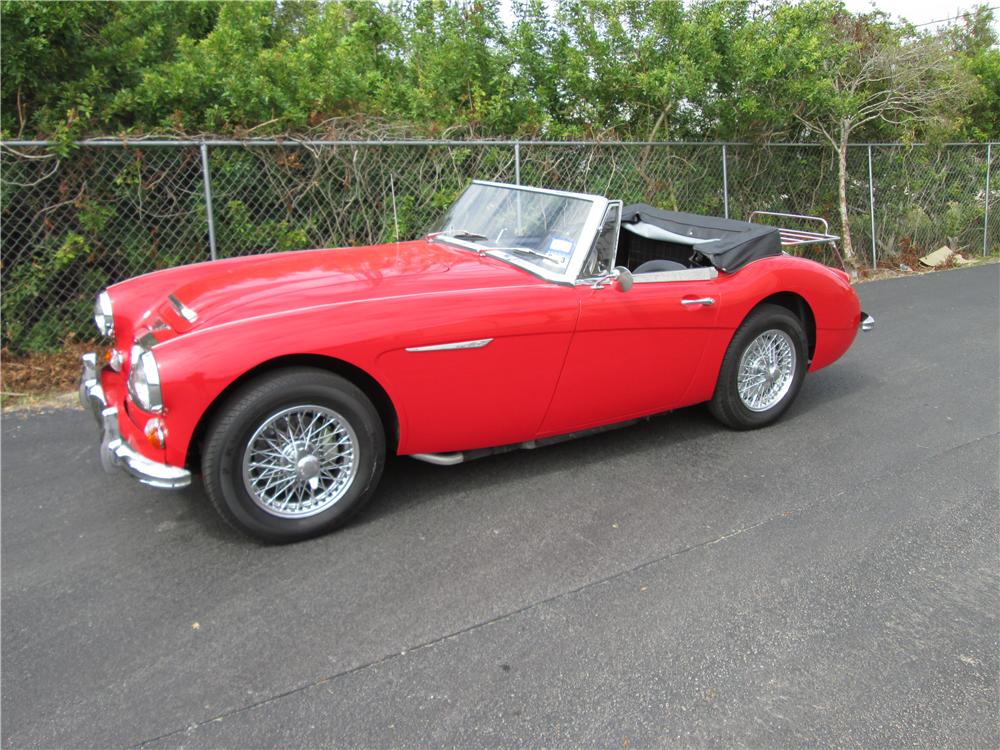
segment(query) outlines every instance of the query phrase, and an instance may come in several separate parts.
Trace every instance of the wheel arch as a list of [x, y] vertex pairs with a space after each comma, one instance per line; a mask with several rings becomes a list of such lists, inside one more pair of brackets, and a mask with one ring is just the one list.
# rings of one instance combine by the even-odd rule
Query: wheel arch
[[766, 304], [772, 304], [786, 308], [796, 316], [802, 323], [807, 337], [808, 347], [808, 355], [810, 362], [815, 354], [817, 337], [816, 322], [814, 312], [805, 298], [794, 292], [785, 291], [773, 294], [761, 300], [747, 312], [744, 320], [758, 308]]
[[343, 360], [323, 355], [307, 354], [297, 354], [277, 357], [259, 364], [242, 374], [219, 393], [199, 419], [188, 446], [186, 464], [192, 471], [200, 470], [202, 444], [207, 430], [215, 416], [234, 392], [244, 384], [264, 374], [289, 367], [314, 367], [341, 376], [359, 388], [374, 405], [385, 432], [386, 450], [394, 453], [399, 437], [399, 419], [395, 406], [383, 386], [372, 376], [360, 368]]

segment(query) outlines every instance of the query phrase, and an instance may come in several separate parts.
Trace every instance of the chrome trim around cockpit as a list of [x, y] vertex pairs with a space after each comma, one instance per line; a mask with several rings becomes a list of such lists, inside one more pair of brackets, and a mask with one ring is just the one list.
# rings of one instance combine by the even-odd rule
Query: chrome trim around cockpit
[[532, 193], [544, 194], [590, 202], [591, 209], [579, 233], [579, 239], [565, 267], [558, 271], [530, 262], [500, 248], [494, 248], [440, 234], [434, 237], [434, 241], [453, 245], [476, 252], [481, 255], [495, 258], [548, 281], [560, 284], [573, 284], [579, 278], [584, 264], [594, 244], [608, 206], [612, 202], [602, 195], [579, 193], [473, 179], [472, 184]]

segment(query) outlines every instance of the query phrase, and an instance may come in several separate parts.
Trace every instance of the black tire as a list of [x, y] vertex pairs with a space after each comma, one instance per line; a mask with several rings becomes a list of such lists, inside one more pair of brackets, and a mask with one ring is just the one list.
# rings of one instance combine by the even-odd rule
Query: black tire
[[[375, 491], [385, 463], [385, 435], [377, 411], [361, 390], [345, 379], [321, 369], [295, 367], [266, 374], [242, 386], [226, 402], [207, 431], [202, 460], [203, 478], [208, 498], [225, 521], [238, 530], [266, 542], [279, 543], [297, 541], [325, 533], [342, 524], [363, 506]], [[271, 488], [271, 475], [279, 488], [291, 487], [283, 494]], [[293, 499], [297, 489], [309, 497]], [[271, 451], [276, 458], [269, 458], [261, 451]], [[275, 467], [270, 468], [263, 463], [274, 460]], [[291, 498], [282, 509], [280, 499]], [[319, 425], [315, 436], [311, 425]], [[253, 440], [254, 450], [247, 450]]]
[[[713, 416], [728, 427], [739, 430], [757, 429], [773, 423], [788, 409], [800, 390], [807, 367], [808, 350], [807, 339], [802, 323], [798, 317], [786, 308], [771, 304], [763, 304], [752, 311], [734, 334], [724, 357], [714, 395], [708, 406]], [[773, 392], [768, 385], [765, 396], [769, 394], [774, 403], [764, 396], [754, 409], [740, 394], [739, 381], [741, 361], [748, 350], [765, 334], [768, 338], [759, 341], [774, 340], [784, 353], [790, 349], [794, 354], [794, 364], [789, 368], [791, 377], [786, 390], [784, 380], [774, 387]], [[765, 384], [776, 376], [773, 371], [761, 372]]]

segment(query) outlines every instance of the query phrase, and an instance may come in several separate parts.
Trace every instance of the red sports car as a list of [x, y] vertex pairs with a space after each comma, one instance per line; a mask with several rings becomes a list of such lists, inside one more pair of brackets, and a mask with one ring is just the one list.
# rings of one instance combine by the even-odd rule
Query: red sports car
[[101, 460], [108, 471], [121, 468], [152, 487], [183, 488], [200, 472], [210, 501], [230, 524], [268, 542], [292, 541], [331, 530], [357, 511], [376, 490], [388, 452], [445, 465], [515, 448], [532, 448], [703, 401], [720, 421], [735, 429], [758, 428], [775, 421], [794, 400], [806, 373], [831, 365], [874, 320], [862, 312], [846, 273], [784, 252], [783, 246], [836, 239], [830, 235], [660, 210], [597, 196], [476, 181], [461, 195], [432, 232], [420, 240], [368, 247], [316, 250], [229, 259], [160, 271], [113, 285], [98, 295], [94, 321], [112, 343], [104, 362], [86, 354], [79, 395], [101, 422]]

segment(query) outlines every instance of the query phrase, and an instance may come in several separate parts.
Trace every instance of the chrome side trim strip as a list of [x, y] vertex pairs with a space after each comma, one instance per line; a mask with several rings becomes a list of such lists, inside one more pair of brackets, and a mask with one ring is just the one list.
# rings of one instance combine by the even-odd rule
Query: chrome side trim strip
[[168, 300], [174, 308], [184, 319], [190, 323], [196, 322], [198, 317], [197, 313], [179, 300], [175, 295], [172, 294], [168, 296]]
[[494, 340], [491, 338], [477, 340], [454, 342], [442, 344], [411, 347], [406, 348], [406, 352], [420, 352], [450, 350], [469, 349], [481, 348], [486, 346]]
[[447, 453], [426, 453], [408, 454], [408, 457], [432, 464], [444, 466], [450, 466], [476, 459], [508, 452], [519, 449], [530, 450], [544, 446], [620, 428], [637, 423], [641, 418], [636, 418], [621, 422], [533, 440], [487, 448], [477, 449]]

